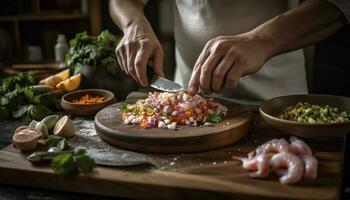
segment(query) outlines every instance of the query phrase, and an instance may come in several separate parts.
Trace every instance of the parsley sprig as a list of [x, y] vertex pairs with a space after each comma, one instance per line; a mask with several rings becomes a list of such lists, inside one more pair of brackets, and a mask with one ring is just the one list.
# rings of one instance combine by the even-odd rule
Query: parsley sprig
[[75, 174], [79, 172], [86, 173], [92, 172], [96, 165], [94, 160], [91, 158], [86, 154], [86, 150], [82, 148], [76, 148], [72, 153], [68, 153], [57, 156], [54, 158], [51, 164], [51, 168], [55, 171], [55, 173], [61, 174], [67, 176]]

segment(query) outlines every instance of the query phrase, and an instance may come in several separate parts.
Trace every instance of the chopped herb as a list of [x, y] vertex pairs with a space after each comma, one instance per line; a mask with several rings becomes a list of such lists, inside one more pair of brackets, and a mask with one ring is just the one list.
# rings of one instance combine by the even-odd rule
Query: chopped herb
[[206, 119], [206, 123], [207, 122], [219, 123], [222, 119], [221, 114], [217, 113], [212, 113], [214, 114], [210, 114]]

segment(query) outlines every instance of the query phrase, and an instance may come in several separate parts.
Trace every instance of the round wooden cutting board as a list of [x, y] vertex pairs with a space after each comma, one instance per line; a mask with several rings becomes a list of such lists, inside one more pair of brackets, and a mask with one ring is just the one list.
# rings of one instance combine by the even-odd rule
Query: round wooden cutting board
[[251, 111], [246, 107], [242, 105], [226, 101], [216, 100], [217, 101], [228, 107], [228, 114], [224, 117], [222, 122], [218, 123], [214, 123], [214, 126], [203, 126], [193, 127], [181, 125], [178, 130], [172, 130], [156, 128], [146, 129], [142, 129], [138, 126], [134, 125], [126, 125], [122, 123], [120, 109], [124, 103], [122, 102], [111, 105], [103, 109], [96, 114], [94, 123], [97, 134], [104, 140], [110, 144], [131, 150], [142, 152], [165, 153], [178, 153], [195, 152], [208, 150], [226, 146], [238, 141], [246, 136], [250, 129], [251, 125]]

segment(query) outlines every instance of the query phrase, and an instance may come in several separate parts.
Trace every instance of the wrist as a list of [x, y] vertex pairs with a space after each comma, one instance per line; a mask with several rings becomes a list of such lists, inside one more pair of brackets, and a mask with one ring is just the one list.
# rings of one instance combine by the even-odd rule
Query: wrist
[[122, 29], [124, 34], [128, 33], [129, 32], [146, 33], [153, 33], [151, 26], [147, 20], [148, 19], [134, 19], [132, 20], [131, 20], [126, 23], [125, 24]]
[[269, 22], [266, 23], [261, 25], [249, 32], [254, 39], [258, 41], [263, 47], [266, 54], [267, 59], [268, 59], [281, 53], [279, 49], [280, 49], [279, 44], [281, 43], [277, 40], [281, 37], [279, 37], [273, 34], [273, 31]]

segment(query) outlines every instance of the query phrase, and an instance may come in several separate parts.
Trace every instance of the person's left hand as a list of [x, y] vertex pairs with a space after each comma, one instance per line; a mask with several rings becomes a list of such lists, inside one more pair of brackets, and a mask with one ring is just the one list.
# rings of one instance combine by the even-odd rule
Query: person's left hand
[[197, 60], [193, 70], [188, 89], [189, 93], [193, 95], [197, 93], [200, 88], [205, 94], [210, 94], [213, 92], [220, 93], [221, 89], [225, 86], [228, 88], [232, 88], [236, 87], [240, 78], [245, 75], [257, 72], [271, 56], [271, 51], [272, 43], [267, 40], [258, 37], [249, 32], [235, 36], [220, 36], [208, 41]]

